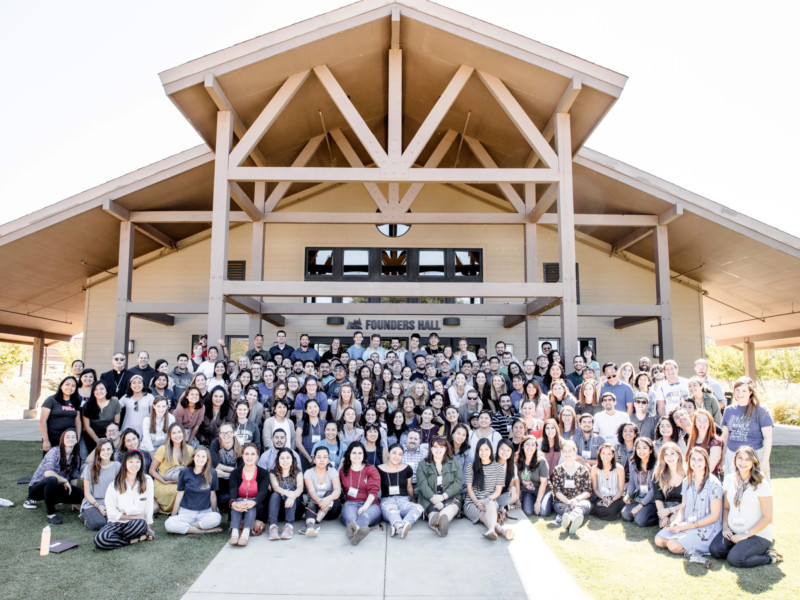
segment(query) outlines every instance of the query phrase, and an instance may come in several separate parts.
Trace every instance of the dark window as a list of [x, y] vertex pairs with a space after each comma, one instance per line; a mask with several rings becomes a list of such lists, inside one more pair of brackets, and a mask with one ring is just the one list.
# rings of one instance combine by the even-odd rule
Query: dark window
[[446, 273], [445, 268], [445, 250], [419, 250], [419, 276], [424, 278], [431, 277], [444, 277]]
[[403, 235], [409, 231], [411, 226], [404, 224], [381, 224], [376, 226], [380, 233], [388, 237], [399, 237]]
[[333, 255], [334, 251], [331, 249], [307, 249], [307, 275], [316, 276], [333, 276]]
[[454, 274], [456, 278], [463, 277], [477, 277], [481, 275], [481, 256], [479, 251], [473, 250], [454, 250], [455, 264], [455, 269]]
[[369, 250], [363, 249], [344, 249], [343, 254], [342, 267], [343, 271], [342, 273], [345, 277], [358, 276], [365, 277], [370, 275], [370, 269]]
[[245, 279], [246, 261], [242, 260], [232, 260], [227, 262], [227, 280], [236, 281], [244, 281]]
[[[560, 272], [560, 267], [559, 263], [543, 263], [544, 279], [543, 283], [557, 283], [561, 281]], [[576, 287], [577, 303], [580, 304], [580, 289], [579, 268], [577, 262], [575, 266], [576, 280]]]
[[408, 271], [408, 252], [405, 250], [380, 250], [381, 262], [381, 275], [384, 277], [407, 277]]

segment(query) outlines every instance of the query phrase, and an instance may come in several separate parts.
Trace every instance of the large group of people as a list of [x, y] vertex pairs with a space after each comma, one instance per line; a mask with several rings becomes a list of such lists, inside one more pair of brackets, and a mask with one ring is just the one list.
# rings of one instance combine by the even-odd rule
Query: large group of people
[[288, 345], [285, 331], [277, 331], [276, 343], [267, 349], [259, 333], [247, 353], [231, 358], [222, 340], [210, 347], [202, 339], [172, 367], [162, 358], [151, 367], [148, 352], [139, 352], [136, 365], [126, 369], [126, 354], [116, 352], [110, 370], [100, 373], [78, 361], [40, 409], [43, 458], [31, 481], [26, 509], [44, 500], [48, 523], [59, 524], [57, 504], [80, 504], [81, 520], [95, 533], [95, 546], [105, 550], [154, 539], [153, 519], [165, 514], [165, 530], [172, 534], [220, 533], [223, 513], [228, 515], [231, 545], [243, 546], [262, 533], [270, 540], [290, 540], [299, 521], [298, 533], [315, 538], [326, 520], [341, 519], [351, 544], [357, 545], [383, 520], [391, 536], [404, 538], [421, 517], [438, 536], [446, 536], [451, 522], [461, 517], [480, 525], [486, 539], [513, 539], [514, 531], [506, 526], [509, 508], [520, 508], [526, 516], [554, 517], [553, 523], [575, 536], [587, 518], [628, 521], [642, 527], [659, 527], [654, 544], [675, 554], [714, 555], [742, 568], [777, 562], [783, 557], [772, 547], [772, 499], [769, 473], [773, 422], [748, 378], [736, 380], [729, 405], [720, 385], [709, 377], [706, 360], [696, 360], [692, 379], [681, 378], [676, 361], [600, 364], [589, 347], [568, 368], [558, 350], [545, 343], [539, 356], [520, 360], [500, 341], [491, 355], [482, 347], [473, 352], [462, 338], [455, 349], [441, 346], [434, 332], [425, 346], [416, 332], [405, 349], [396, 337], [385, 348], [379, 335], [355, 332], [349, 346], [337, 339], [321, 356], [303, 333], [296, 349]]

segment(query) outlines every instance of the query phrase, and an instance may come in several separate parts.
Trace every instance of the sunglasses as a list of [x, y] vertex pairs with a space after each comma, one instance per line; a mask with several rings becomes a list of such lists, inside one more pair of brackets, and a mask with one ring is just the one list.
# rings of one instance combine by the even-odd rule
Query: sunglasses
[[644, 405], [648, 404], [648, 401], [641, 400], [637, 400], [633, 402], [636, 404], [642, 404]]

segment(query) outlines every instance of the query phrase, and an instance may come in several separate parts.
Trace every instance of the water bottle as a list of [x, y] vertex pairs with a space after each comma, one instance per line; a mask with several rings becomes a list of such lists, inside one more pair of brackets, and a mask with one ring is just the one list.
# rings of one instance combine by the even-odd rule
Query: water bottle
[[40, 548], [40, 556], [47, 556], [50, 550], [51, 532], [50, 526], [44, 527], [41, 535]]

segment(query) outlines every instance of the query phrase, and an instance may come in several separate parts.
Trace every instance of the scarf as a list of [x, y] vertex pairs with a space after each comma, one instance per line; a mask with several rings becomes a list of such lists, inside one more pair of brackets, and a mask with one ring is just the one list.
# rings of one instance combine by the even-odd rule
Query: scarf
[[742, 480], [739, 472], [737, 468], [735, 475], [736, 479], [736, 490], [733, 503], [736, 508], [740, 506], [744, 492], [749, 484], [749, 477], [747, 481]]

